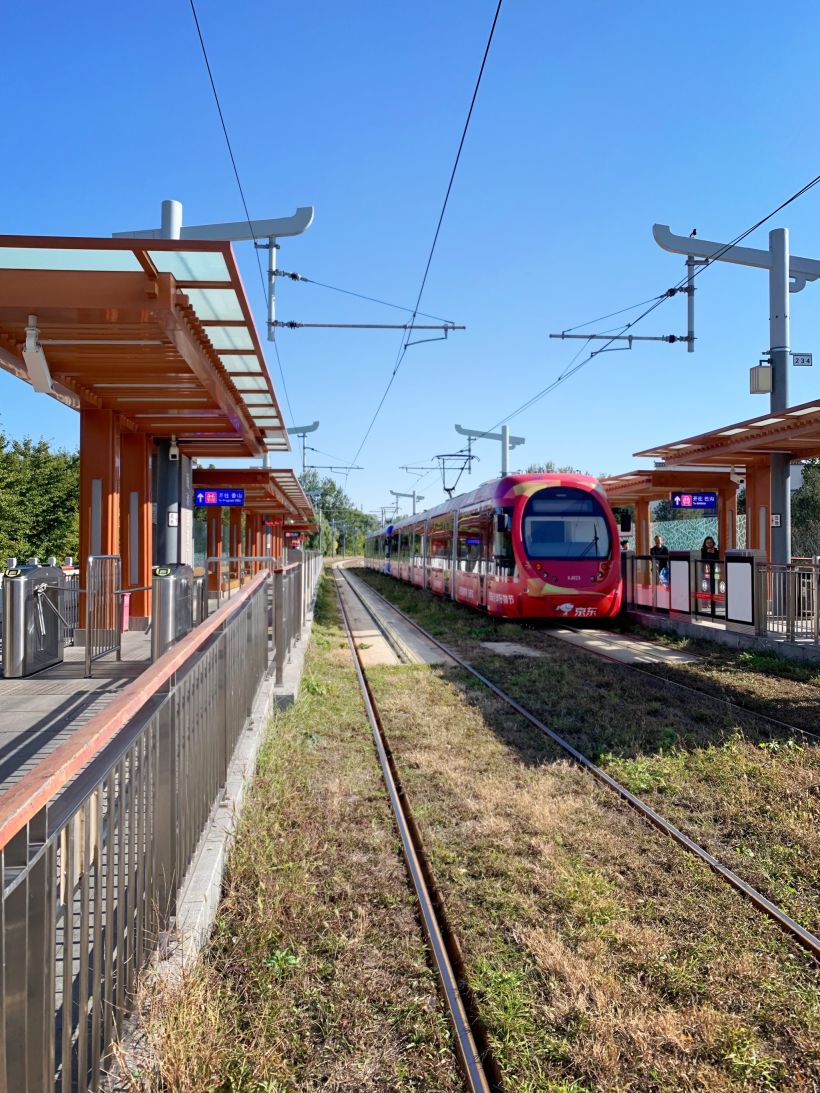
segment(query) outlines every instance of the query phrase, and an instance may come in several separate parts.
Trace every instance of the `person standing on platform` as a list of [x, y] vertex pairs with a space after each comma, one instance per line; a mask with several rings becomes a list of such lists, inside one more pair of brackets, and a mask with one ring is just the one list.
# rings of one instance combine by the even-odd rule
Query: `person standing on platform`
[[656, 578], [657, 583], [663, 585], [667, 585], [669, 580], [669, 553], [668, 548], [665, 544], [663, 538], [659, 533], [654, 536], [654, 544], [650, 550], [650, 555], [653, 560], [655, 566]]
[[719, 553], [713, 536], [707, 536], [703, 542], [701, 550], [701, 560], [707, 562], [717, 562], [719, 558]]

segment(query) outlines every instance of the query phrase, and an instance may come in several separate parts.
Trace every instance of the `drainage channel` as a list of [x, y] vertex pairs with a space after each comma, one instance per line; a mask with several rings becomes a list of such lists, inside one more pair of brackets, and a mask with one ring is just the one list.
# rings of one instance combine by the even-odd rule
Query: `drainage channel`
[[751, 902], [758, 911], [767, 915], [788, 935], [811, 954], [816, 960], [820, 960], [820, 939], [804, 927], [750, 884], [603, 770], [555, 731], [543, 722], [447, 645], [437, 639], [370, 585], [370, 592], [400, 614], [405, 621], [488, 689], [532, 726], [568, 753], [582, 767], [611, 790], [662, 833], [709, 866], [713, 872]]
[[[457, 1053], [470, 1093], [500, 1093], [503, 1089], [500, 1072], [491, 1052], [485, 1027], [478, 1014], [475, 999], [470, 990], [458, 943], [448, 921], [442, 898], [426, 858], [420, 835], [398, 773], [389, 743], [354, 640], [343, 598], [340, 592], [338, 571], [334, 571], [334, 580], [347, 638], [399, 836], [408, 872], [416, 897], [421, 919], [454, 1031]], [[353, 585], [344, 578], [349, 588]]]

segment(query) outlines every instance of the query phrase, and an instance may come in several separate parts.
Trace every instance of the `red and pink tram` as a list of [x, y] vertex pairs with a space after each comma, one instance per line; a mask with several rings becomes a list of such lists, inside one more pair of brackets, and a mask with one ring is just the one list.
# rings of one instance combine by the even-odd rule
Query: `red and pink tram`
[[540, 474], [507, 476], [369, 535], [365, 547], [365, 565], [417, 586], [496, 615], [511, 618], [607, 618], [620, 611], [622, 592], [618, 525], [598, 481], [587, 475]]

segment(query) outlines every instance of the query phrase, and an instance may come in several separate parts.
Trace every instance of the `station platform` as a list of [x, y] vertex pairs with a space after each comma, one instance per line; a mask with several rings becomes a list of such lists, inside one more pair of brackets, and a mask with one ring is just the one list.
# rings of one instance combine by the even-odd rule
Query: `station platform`
[[151, 664], [151, 638], [146, 632], [129, 631], [123, 635], [121, 662], [112, 654], [93, 663], [93, 678], [84, 679], [85, 649], [76, 645], [65, 648], [63, 663], [23, 679], [0, 679], [0, 795], [110, 703], [124, 687]]
[[632, 622], [645, 627], [695, 640], [709, 641], [734, 650], [744, 650], [761, 652], [798, 662], [820, 664], [820, 645], [808, 638], [789, 639], [777, 634], [757, 634], [753, 627], [742, 627], [738, 625], [727, 625], [719, 620], [671, 615], [631, 608], [625, 612], [628, 619]]

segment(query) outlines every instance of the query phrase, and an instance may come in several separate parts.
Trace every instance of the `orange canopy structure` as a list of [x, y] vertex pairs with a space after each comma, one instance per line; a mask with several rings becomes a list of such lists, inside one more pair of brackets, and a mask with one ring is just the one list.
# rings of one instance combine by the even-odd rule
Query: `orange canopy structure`
[[791, 462], [820, 456], [820, 399], [776, 412], [771, 412], [677, 441], [652, 447], [635, 453], [636, 457], [651, 457], [663, 460], [664, 468], [678, 468], [685, 464], [707, 468], [731, 468], [746, 481], [747, 547], [765, 550], [771, 558], [771, 490], [770, 459], [773, 453], [785, 453]]
[[83, 239], [0, 236], [0, 366], [26, 381], [33, 381], [24, 356], [27, 326], [35, 329], [52, 381], [46, 392], [76, 409], [108, 410], [118, 415], [121, 431], [176, 439], [190, 456], [261, 456], [264, 452], [291, 450], [279, 405], [268, 373], [230, 243], [186, 240]]
[[[0, 236], [0, 367], [80, 412], [80, 561], [90, 554], [121, 554], [124, 586], [141, 588], [150, 584], [155, 534], [189, 535], [191, 528], [160, 516], [154, 524], [156, 466], [181, 457], [257, 457], [291, 448], [230, 243], [200, 240], [63, 238]], [[132, 615], [148, 614], [148, 596], [142, 590], [132, 601]]]
[[715, 492], [718, 496], [718, 541], [722, 550], [736, 548], [736, 498], [740, 477], [728, 470], [696, 467], [685, 469], [672, 469], [658, 468], [634, 471], [601, 479], [601, 483], [612, 506], [634, 506], [636, 520], [635, 537], [635, 551], [640, 555], [648, 554], [650, 547], [650, 505], [652, 501], [667, 499], [673, 491], [688, 492]]
[[[243, 507], [231, 506], [229, 522], [229, 556], [235, 559], [239, 557], [281, 557], [287, 544], [288, 533], [315, 531], [316, 527], [312, 505], [293, 470], [262, 467], [226, 468], [197, 468], [193, 472], [194, 493], [203, 490], [245, 490]], [[213, 559], [222, 558], [222, 507], [209, 505], [207, 519], [207, 557]], [[216, 588], [217, 572], [209, 567], [209, 583]]]

